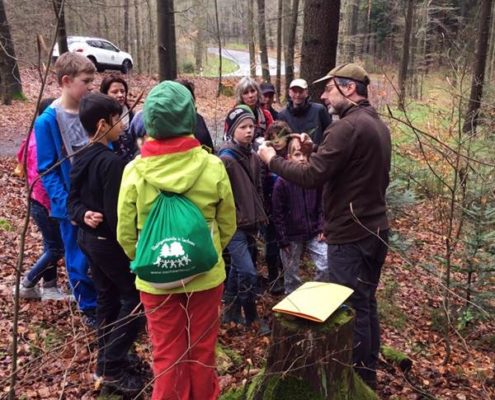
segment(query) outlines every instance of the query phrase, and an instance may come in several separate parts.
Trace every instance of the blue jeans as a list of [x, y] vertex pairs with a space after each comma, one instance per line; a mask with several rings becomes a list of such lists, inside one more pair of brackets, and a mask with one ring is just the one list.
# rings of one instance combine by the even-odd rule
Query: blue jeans
[[250, 249], [250, 244], [253, 238], [250, 234], [241, 230], [237, 230], [231, 240], [227, 247], [230, 254], [231, 264], [224, 297], [226, 301], [236, 308], [243, 308], [246, 324], [249, 325], [257, 319], [256, 303], [255, 302], [256, 296], [257, 274]]
[[22, 284], [26, 287], [32, 287], [38, 283], [43, 278], [45, 284], [55, 286], [57, 277], [57, 262], [62, 258], [64, 253], [63, 248], [63, 243], [60, 234], [58, 222], [49, 216], [48, 210], [41, 204], [37, 200], [30, 200], [31, 209], [30, 213], [42, 236], [43, 244], [43, 253], [25, 277]]
[[356, 313], [353, 342], [353, 361], [355, 370], [370, 387], [376, 388], [376, 369], [380, 346], [380, 331], [377, 308], [377, 304], [375, 296], [381, 273], [381, 269], [386, 257], [388, 246], [388, 230], [380, 232], [379, 237], [372, 235], [355, 242], [342, 244], [328, 244], [328, 261], [330, 282], [340, 284], [352, 288], [354, 291], [349, 300]]
[[63, 219], [59, 221], [61, 234], [64, 244], [66, 269], [71, 287], [75, 298], [81, 311], [85, 312], [95, 310], [96, 306], [96, 290], [93, 281], [88, 275], [88, 262], [86, 257], [77, 244], [77, 237], [78, 227], [73, 225], [69, 219]]

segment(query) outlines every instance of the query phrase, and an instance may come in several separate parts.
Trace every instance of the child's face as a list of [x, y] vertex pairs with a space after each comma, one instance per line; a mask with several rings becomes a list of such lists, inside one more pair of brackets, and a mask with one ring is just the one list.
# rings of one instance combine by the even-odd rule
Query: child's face
[[123, 84], [119, 82], [113, 82], [110, 86], [107, 94], [117, 100], [121, 106], [125, 106], [126, 94], [125, 88]]
[[250, 87], [241, 95], [243, 103], [249, 106], [250, 107], [255, 107], [258, 101], [258, 93], [255, 88]]
[[254, 121], [250, 118], [245, 118], [239, 125], [234, 132], [234, 139], [241, 145], [246, 146], [252, 143], [253, 136], [254, 132]]
[[302, 151], [301, 145], [299, 141], [297, 141], [292, 145], [291, 150], [291, 152], [288, 157], [289, 160], [302, 164], [304, 164], [308, 162], [307, 158]]
[[107, 133], [106, 138], [107, 136], [109, 142], [112, 142], [117, 140], [122, 133], [123, 131], [123, 123], [121, 119], [120, 121], [120, 115], [115, 115], [111, 117], [111, 125], [109, 125], [105, 128], [107, 129], [111, 128], [109, 132]]
[[287, 137], [285, 136], [279, 137], [277, 133], [272, 133], [274, 134], [270, 134], [269, 140], [271, 143], [273, 147], [277, 152], [283, 150], [287, 145]]
[[70, 97], [72, 97], [75, 101], [79, 102], [82, 97], [92, 91], [93, 89], [94, 74], [82, 72], [74, 77], [66, 76], [62, 77], [63, 88], [66, 90]]

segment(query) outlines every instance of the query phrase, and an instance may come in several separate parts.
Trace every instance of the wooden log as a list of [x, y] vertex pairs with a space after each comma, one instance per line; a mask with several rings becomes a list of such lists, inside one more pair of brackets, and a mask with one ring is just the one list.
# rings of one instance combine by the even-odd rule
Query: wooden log
[[268, 352], [266, 368], [253, 380], [246, 397], [255, 400], [345, 400], [373, 400], [378, 398], [374, 392], [366, 386], [352, 369], [352, 343], [354, 320], [354, 312], [348, 308], [342, 308], [335, 312], [325, 323], [319, 323], [281, 314], [275, 314], [272, 332], [272, 344]]

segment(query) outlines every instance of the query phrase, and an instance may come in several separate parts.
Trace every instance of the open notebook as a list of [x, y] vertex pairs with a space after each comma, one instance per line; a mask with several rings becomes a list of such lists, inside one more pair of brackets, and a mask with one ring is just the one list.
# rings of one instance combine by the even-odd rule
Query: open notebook
[[332, 283], [316, 282], [306, 282], [293, 292], [286, 297], [272, 308], [273, 311], [288, 314], [318, 322], [323, 322], [335, 311], [336, 311], [353, 292], [353, 290], [345, 286]]

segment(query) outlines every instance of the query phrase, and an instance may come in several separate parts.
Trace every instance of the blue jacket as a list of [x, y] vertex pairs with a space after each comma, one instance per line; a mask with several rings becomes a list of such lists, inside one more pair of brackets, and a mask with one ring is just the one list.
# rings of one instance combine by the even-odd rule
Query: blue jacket
[[[41, 175], [66, 155], [56, 117], [56, 110], [52, 107], [48, 107], [35, 121], [35, 131], [37, 147], [37, 153], [38, 171]], [[58, 219], [64, 219], [68, 218], [67, 205], [67, 201], [70, 188], [70, 177], [71, 163], [69, 159], [66, 159], [58, 166], [47, 174], [42, 177], [42, 181], [50, 199], [51, 211], [51, 216]]]

